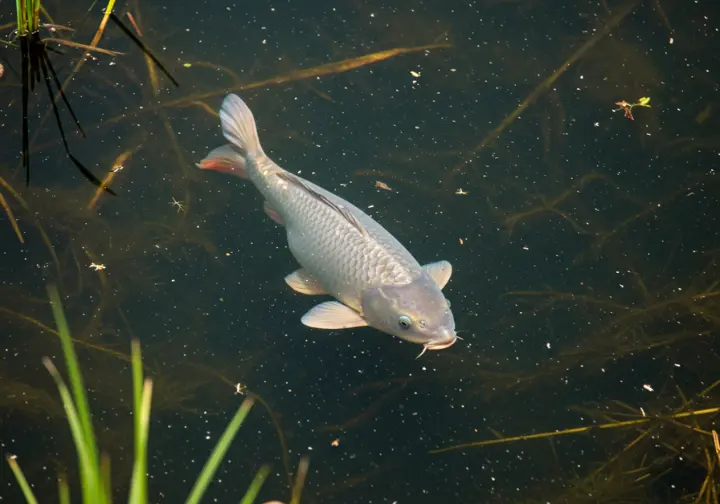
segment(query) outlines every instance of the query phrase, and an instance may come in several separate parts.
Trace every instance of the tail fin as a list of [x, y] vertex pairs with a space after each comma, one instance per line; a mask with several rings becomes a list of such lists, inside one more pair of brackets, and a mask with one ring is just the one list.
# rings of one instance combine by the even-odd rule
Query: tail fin
[[242, 99], [234, 94], [229, 94], [224, 100], [220, 111], [220, 115], [223, 133], [226, 139], [242, 150], [244, 154], [254, 156], [263, 153], [259, 140], [255, 122], [252, 112]]
[[241, 178], [248, 178], [246, 171], [246, 164], [244, 156], [237, 152], [231, 145], [228, 144], [223, 146], [213, 149], [203, 160], [196, 164], [198, 168], [206, 170], [213, 170], [225, 173], [229, 173], [237, 176]]

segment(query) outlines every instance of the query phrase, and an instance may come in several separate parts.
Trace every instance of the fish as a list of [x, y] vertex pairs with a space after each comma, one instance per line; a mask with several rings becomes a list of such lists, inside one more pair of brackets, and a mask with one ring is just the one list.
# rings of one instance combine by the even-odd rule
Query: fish
[[306, 295], [328, 295], [335, 298], [316, 305], [301, 317], [302, 325], [317, 329], [334, 330], [368, 326], [406, 341], [423, 345], [421, 356], [428, 350], [443, 350], [457, 342], [454, 317], [448, 301], [442, 291], [452, 276], [452, 266], [448, 261], [442, 260], [422, 266], [398, 240], [370, 216], [348, 201], [279, 166], [264, 151], [261, 145], [254, 116], [247, 104], [235, 94], [229, 94], [224, 99], [219, 113], [223, 135], [229, 143], [214, 149], [197, 164], [198, 168], [230, 174], [250, 181], [264, 197], [263, 209], [272, 220], [285, 228], [289, 250], [301, 267], [285, 277], [285, 281], [294, 291]]

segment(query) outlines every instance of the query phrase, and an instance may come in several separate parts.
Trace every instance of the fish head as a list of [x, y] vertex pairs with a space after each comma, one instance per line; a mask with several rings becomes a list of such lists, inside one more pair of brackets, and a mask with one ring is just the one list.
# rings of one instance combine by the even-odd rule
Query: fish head
[[370, 326], [407, 341], [424, 345], [425, 350], [441, 350], [454, 344], [457, 340], [454, 318], [448, 301], [432, 279], [424, 274], [407, 284], [397, 285], [382, 285], [370, 288], [364, 292], [362, 302], [363, 316]]

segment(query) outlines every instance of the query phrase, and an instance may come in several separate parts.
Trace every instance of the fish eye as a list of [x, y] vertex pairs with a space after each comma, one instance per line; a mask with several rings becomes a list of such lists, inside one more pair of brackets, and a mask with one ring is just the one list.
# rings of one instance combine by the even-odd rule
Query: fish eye
[[398, 325], [403, 329], [409, 329], [412, 325], [412, 320], [407, 316], [402, 315], [398, 320]]

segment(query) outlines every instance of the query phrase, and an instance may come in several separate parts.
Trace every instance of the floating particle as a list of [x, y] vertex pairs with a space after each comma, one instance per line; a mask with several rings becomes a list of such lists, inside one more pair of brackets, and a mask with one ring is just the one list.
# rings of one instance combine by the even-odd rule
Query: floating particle
[[625, 100], [614, 103], [620, 107], [620, 108], [612, 110], [615, 111], [613, 112], [623, 110], [624, 112], [624, 116], [630, 120], [634, 120], [632, 112], [632, 108], [637, 106], [650, 108], [650, 97], [641, 97], [634, 103], [629, 103]]

